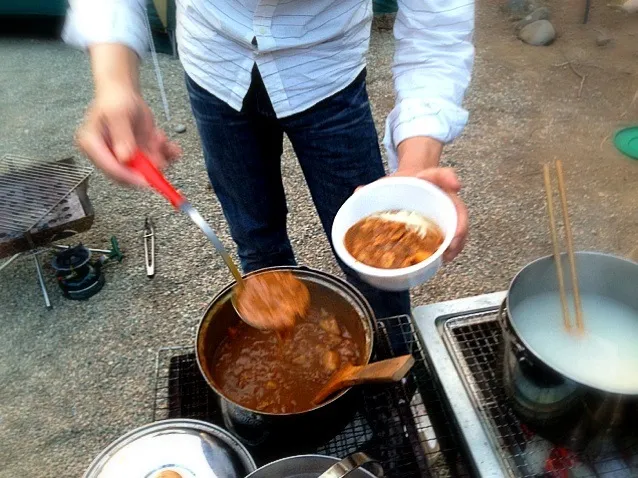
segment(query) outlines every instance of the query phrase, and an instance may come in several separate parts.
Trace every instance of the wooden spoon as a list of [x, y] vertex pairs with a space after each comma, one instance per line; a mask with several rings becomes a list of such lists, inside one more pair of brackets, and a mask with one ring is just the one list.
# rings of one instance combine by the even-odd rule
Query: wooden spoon
[[374, 363], [362, 366], [356, 366], [349, 363], [333, 374], [328, 382], [317, 394], [312, 401], [313, 405], [318, 405], [335, 393], [343, 389], [356, 385], [368, 383], [380, 383], [397, 382], [401, 380], [411, 368], [415, 361], [412, 355], [406, 355], [395, 358], [379, 361]]

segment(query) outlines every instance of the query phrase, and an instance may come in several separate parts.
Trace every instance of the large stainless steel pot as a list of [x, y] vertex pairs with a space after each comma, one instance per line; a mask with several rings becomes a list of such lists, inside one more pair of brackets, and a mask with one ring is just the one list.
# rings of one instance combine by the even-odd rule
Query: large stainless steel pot
[[[231, 304], [232, 283], [214, 297], [203, 316], [197, 333], [196, 346], [197, 361], [203, 377], [219, 398], [225, 426], [248, 445], [260, 445], [260, 449], [267, 449], [269, 444], [280, 449], [284, 441], [288, 447], [298, 446], [300, 454], [309, 442], [320, 442], [337, 433], [352, 416], [355, 394], [346, 390], [319, 406], [306, 412], [285, 414], [272, 414], [246, 408], [227, 398], [214, 382], [212, 371], [215, 365], [212, 359], [217, 348], [226, 336], [228, 328], [240, 320]], [[355, 341], [363, 347], [363, 363], [369, 363], [372, 353], [375, 321], [372, 309], [360, 292], [346, 282], [329, 274], [303, 267], [288, 266], [272, 268], [253, 272], [249, 276], [265, 271], [278, 270], [292, 271], [310, 290], [311, 308], [323, 307], [351, 330]]]
[[[575, 447], [585, 443], [587, 436], [634, 423], [638, 406], [638, 389], [635, 394], [619, 393], [595, 382], [584, 380], [547, 363], [547, 358], [529, 345], [529, 339], [522, 333], [521, 318], [515, 314], [522, 302], [531, 297], [558, 290], [554, 257], [547, 256], [530, 263], [517, 274], [510, 286], [505, 303], [501, 309], [501, 323], [504, 337], [503, 376], [505, 391], [515, 410], [528, 423], [545, 430], [558, 430]], [[577, 252], [576, 259], [581, 293], [608, 297], [638, 310], [638, 264], [628, 260], [596, 252]], [[608, 318], [609, 326], [613, 327], [613, 316]]]
[[[382, 467], [373, 459], [361, 452], [357, 452], [343, 459], [320, 455], [302, 455], [284, 458], [268, 464], [251, 473], [247, 478], [346, 478], [380, 478], [384, 476]], [[368, 466], [371, 471], [366, 470], [362, 466]]]

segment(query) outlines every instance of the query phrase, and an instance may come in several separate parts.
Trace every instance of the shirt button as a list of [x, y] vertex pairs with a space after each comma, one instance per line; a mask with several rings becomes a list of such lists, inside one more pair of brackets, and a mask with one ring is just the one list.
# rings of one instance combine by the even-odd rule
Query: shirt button
[[258, 33], [261, 35], [265, 35], [266, 33], [266, 29], [264, 27], [260, 27], [258, 30]]

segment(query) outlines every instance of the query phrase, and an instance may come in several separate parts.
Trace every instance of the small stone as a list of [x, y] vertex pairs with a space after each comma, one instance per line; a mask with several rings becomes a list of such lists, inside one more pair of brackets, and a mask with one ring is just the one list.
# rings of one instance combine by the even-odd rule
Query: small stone
[[611, 36], [606, 32], [604, 31], [598, 31], [598, 33], [596, 39], [596, 44], [601, 47], [603, 47], [609, 44], [612, 40]]
[[549, 20], [550, 16], [550, 10], [546, 7], [538, 8], [518, 22], [516, 26], [516, 30], [519, 31], [526, 26], [534, 22], [541, 20]]
[[179, 134], [184, 133], [186, 130], [186, 126], [183, 124], [178, 124], [174, 126], [174, 132], [178, 133]]
[[548, 20], [539, 20], [525, 26], [525, 27], [521, 29], [518, 35], [519, 38], [526, 43], [536, 46], [541, 46], [550, 44], [555, 38], [556, 34], [554, 27]]
[[628, 13], [638, 13], [638, 0], [626, 0], [619, 8]]

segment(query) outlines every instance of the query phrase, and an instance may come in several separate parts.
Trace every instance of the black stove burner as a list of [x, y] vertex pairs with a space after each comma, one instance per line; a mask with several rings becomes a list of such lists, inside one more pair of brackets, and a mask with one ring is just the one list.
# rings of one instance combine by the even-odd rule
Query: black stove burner
[[85, 300], [91, 297], [101, 290], [105, 282], [101, 269], [103, 263], [99, 262], [90, 263], [91, 254], [89, 250], [81, 244], [74, 247], [66, 249], [57, 254], [52, 261], [52, 266], [56, 271], [56, 275], [58, 283], [66, 298], [74, 300]]

